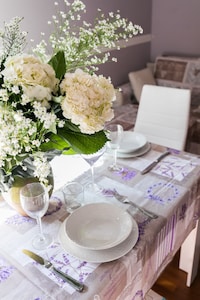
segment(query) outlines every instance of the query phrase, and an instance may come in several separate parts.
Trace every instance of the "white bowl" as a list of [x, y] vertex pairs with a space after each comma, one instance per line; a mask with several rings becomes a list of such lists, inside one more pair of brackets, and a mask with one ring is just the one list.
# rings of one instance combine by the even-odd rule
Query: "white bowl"
[[125, 131], [124, 133], [123, 131], [123, 136], [121, 141], [120, 143], [120, 147], [118, 150], [118, 152], [125, 153], [130, 153], [135, 151], [143, 147], [147, 142], [146, 138], [144, 135], [131, 131]]
[[85, 248], [92, 250], [98, 250], [107, 249], [115, 246], [123, 242], [130, 234], [132, 229], [133, 223], [132, 218], [129, 213], [128, 213], [121, 208], [119, 206], [107, 203], [94, 203], [92, 204], [88, 204], [79, 208], [72, 213], [68, 218], [66, 222], [66, 233], [69, 239], [74, 242], [77, 246]]

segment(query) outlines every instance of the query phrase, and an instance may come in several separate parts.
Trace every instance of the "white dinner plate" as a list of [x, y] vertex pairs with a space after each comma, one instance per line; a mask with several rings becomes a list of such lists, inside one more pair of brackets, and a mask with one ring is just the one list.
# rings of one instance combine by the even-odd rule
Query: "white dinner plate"
[[151, 147], [150, 143], [147, 142], [143, 147], [135, 151], [128, 153], [117, 152], [117, 157], [120, 158], [129, 158], [138, 157], [143, 155], [147, 153], [151, 148]]
[[66, 234], [65, 228], [67, 219], [62, 223], [62, 224], [59, 231], [59, 239], [63, 249], [71, 255], [83, 261], [94, 263], [100, 263], [109, 262], [118, 259], [123, 256], [127, 254], [135, 245], [137, 242], [139, 234], [138, 227], [138, 226], [135, 220], [133, 218], [133, 225], [132, 230], [128, 238], [118, 245], [112, 248], [101, 250], [92, 250], [77, 246], [77, 245], [70, 240]]
[[130, 153], [139, 149], [143, 147], [147, 142], [146, 137], [142, 134], [131, 131], [124, 131], [123, 134], [122, 139], [120, 143], [120, 147], [118, 151], [118, 152], [123, 153]]
[[132, 229], [132, 218], [128, 212], [124, 210], [120, 207], [109, 203], [92, 203], [83, 206], [76, 210], [67, 218], [66, 223], [66, 234], [70, 240], [76, 244], [77, 246], [92, 250], [98, 250], [107, 249], [115, 246], [119, 244], [125, 240], [129, 235]]

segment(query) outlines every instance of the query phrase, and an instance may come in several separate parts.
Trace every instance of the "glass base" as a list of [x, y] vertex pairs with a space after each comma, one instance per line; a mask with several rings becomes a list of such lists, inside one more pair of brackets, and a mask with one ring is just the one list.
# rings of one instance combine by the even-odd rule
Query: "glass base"
[[66, 204], [66, 208], [67, 212], [71, 213], [75, 211], [75, 210], [81, 206], [81, 204], [77, 202], [73, 201], [75, 202], [69, 203], [71, 204]]
[[113, 165], [108, 166], [108, 170], [112, 172], [119, 172], [123, 170], [123, 168], [117, 165], [113, 164]]
[[43, 234], [43, 237], [42, 235], [38, 235], [34, 237], [32, 241], [32, 245], [35, 249], [40, 250], [46, 249], [48, 245], [49, 246], [52, 242], [52, 237], [48, 234]]
[[88, 183], [85, 187], [85, 191], [92, 192], [96, 194], [101, 193], [102, 189], [98, 184], [92, 183]]

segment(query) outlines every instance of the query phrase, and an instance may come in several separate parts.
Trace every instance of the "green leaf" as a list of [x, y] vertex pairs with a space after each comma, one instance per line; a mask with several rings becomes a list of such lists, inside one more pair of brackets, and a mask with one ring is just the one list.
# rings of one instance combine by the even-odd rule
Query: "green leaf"
[[104, 132], [105, 131], [101, 131], [91, 135], [80, 133], [82, 132], [73, 132], [69, 130], [65, 130], [65, 128], [63, 128], [58, 130], [58, 135], [70, 144], [75, 153], [82, 153], [89, 154], [93, 153], [97, 151], [104, 146], [107, 141], [107, 138]]
[[63, 154], [69, 154], [82, 153], [89, 154], [93, 153], [97, 151], [104, 146], [107, 141], [107, 138], [104, 132], [105, 131], [101, 131], [91, 135], [81, 133], [80, 131], [73, 131], [66, 127], [58, 129], [57, 135], [56, 135], [52, 133], [51, 134], [48, 138], [49, 138], [49, 142], [42, 145], [42, 151], [49, 151], [53, 149], [55, 149], [59, 150], [63, 152]]
[[51, 151], [55, 149], [61, 151], [70, 149], [71, 145], [70, 147], [69, 143], [64, 140], [57, 134], [51, 133], [49, 137], [48, 136], [49, 142], [45, 142], [45, 143], [41, 145], [41, 150], [44, 152]]
[[56, 53], [51, 59], [48, 63], [52, 66], [56, 74], [56, 79], [57, 77], [60, 81], [63, 78], [66, 72], [66, 65], [64, 51], [60, 51]]

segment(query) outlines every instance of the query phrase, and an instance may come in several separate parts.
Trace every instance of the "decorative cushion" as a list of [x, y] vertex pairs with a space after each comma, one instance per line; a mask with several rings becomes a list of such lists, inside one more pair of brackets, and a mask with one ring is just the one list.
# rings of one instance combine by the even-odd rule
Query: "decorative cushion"
[[144, 84], [155, 85], [156, 85], [156, 82], [150, 69], [148, 68], [143, 69], [138, 71], [131, 72], [128, 74], [131, 85], [135, 96], [138, 102], [140, 101], [140, 97], [142, 89]]
[[194, 106], [199, 105], [200, 101], [200, 59], [194, 58], [179, 57], [171, 56], [162, 56], [156, 58], [154, 74], [157, 85], [173, 87], [191, 89], [191, 104]]

